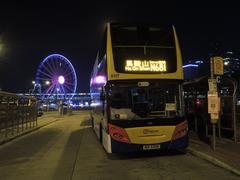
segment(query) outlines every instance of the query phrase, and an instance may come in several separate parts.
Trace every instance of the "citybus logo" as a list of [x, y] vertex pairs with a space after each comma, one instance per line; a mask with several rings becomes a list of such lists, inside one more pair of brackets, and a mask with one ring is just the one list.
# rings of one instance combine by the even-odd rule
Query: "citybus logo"
[[143, 132], [143, 134], [154, 134], [159, 132], [159, 130], [154, 130], [148, 129], [144, 129]]

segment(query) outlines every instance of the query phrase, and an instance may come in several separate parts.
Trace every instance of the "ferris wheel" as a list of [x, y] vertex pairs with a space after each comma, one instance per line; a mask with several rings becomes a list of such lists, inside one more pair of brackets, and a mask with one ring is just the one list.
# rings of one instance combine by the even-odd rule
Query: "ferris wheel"
[[76, 73], [73, 66], [69, 60], [65, 57], [63, 55], [57, 54], [54, 54], [47, 56], [40, 64], [37, 70], [36, 77], [36, 85], [40, 87], [42, 98], [48, 98], [51, 96], [56, 95], [57, 98], [64, 99], [71, 99], [76, 91], [77, 84], [77, 80]]

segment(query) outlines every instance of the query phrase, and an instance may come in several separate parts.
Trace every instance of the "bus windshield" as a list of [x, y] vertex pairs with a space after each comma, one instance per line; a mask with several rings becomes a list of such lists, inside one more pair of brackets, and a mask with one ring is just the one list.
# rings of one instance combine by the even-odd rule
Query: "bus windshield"
[[108, 97], [111, 115], [111, 120], [124, 119], [130, 120], [145, 119], [152, 119], [162, 117], [177, 117], [180, 113], [180, 99], [179, 93], [180, 83], [172, 82], [163, 81], [159, 82], [141, 82], [150, 85], [146, 86], [139, 86], [139, 82], [129, 84], [127, 83], [116, 83], [110, 85], [109, 93], [109, 97]]
[[[167, 27], [153, 26], [140, 26], [112, 25], [111, 28], [112, 45], [114, 62], [115, 70], [118, 72], [126, 72], [125, 65], [126, 65], [126, 61], [131, 60], [147, 60], [156, 61], [160, 60], [162, 61], [166, 61], [167, 65], [166, 73], [175, 72], [176, 70], [176, 54], [174, 36], [173, 29], [171, 26]], [[141, 70], [136, 70], [132, 71], [128, 71], [128, 73], [160, 73], [155, 71], [146, 71], [142, 72]]]

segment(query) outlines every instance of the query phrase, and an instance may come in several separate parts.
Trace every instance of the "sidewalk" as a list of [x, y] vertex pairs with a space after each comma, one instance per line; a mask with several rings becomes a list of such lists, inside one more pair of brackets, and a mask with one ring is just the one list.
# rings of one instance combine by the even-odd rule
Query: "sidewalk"
[[0, 135], [0, 145], [8, 142], [11, 141], [16, 138], [29, 133], [39, 129], [50, 124], [60, 120], [63, 119], [63, 116], [59, 116], [58, 112], [45, 112], [43, 116], [39, 117], [38, 116], [37, 122], [37, 126], [30, 128], [24, 129], [24, 131], [17, 134], [16, 132], [13, 136], [10, 132], [7, 138], [3, 135]]
[[215, 151], [213, 151], [211, 145], [204, 142], [199, 139], [197, 134], [195, 132], [191, 131], [189, 133], [189, 145], [188, 152], [196, 156], [206, 160], [214, 164], [230, 171], [240, 176], [240, 141], [237, 141], [239, 142], [235, 144], [233, 140], [221, 138], [222, 139], [216, 138], [216, 147]]

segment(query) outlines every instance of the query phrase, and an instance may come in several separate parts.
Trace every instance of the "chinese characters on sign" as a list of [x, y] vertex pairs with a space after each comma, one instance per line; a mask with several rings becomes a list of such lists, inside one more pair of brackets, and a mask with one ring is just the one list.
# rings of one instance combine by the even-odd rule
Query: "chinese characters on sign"
[[125, 71], [134, 71], [157, 72], [166, 72], [167, 68], [166, 67], [166, 61], [164, 60], [126, 60], [125, 69]]
[[211, 118], [211, 123], [217, 123], [219, 118], [220, 106], [220, 97], [218, 97], [217, 91], [208, 91], [208, 113], [210, 114]]
[[220, 109], [220, 98], [216, 96], [208, 96], [208, 113], [212, 114], [213, 113], [219, 113]]
[[216, 79], [208, 79], [209, 92], [210, 91], [217, 91], [217, 83]]

